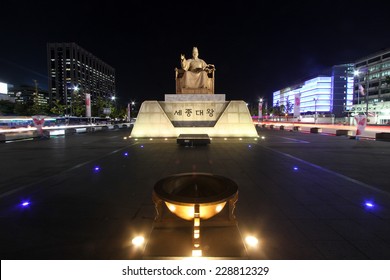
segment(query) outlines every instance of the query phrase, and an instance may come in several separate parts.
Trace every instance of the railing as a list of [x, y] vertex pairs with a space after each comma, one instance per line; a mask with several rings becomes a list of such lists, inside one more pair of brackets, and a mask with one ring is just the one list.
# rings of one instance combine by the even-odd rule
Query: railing
[[42, 127], [42, 132], [38, 131], [36, 127], [24, 127], [5, 129], [0, 129], [0, 142], [6, 142], [22, 140], [28, 140], [36, 138], [48, 138], [58, 136], [63, 136], [78, 133], [85, 133], [98, 131], [118, 129], [130, 128], [133, 123], [127, 123], [123, 123], [109, 124], [95, 124], [73, 125], [46, 126]]

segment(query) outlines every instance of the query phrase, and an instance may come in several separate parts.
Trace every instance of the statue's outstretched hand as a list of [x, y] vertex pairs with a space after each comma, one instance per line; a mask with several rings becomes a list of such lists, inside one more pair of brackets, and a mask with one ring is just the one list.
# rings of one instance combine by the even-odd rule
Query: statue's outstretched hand
[[211, 69], [215, 69], [215, 66], [213, 64], [209, 64], [208, 63], [207, 68]]
[[185, 58], [184, 54], [181, 54], [180, 56], [181, 60], [184, 60]]

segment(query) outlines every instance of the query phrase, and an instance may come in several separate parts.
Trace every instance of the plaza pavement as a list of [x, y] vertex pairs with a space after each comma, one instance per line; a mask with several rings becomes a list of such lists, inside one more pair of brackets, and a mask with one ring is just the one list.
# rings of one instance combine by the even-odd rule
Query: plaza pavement
[[[239, 196], [235, 211], [238, 229], [241, 235], [252, 234], [260, 240], [257, 249], [247, 249], [247, 255], [243, 258], [278, 260], [337, 259], [390, 259], [390, 174], [387, 168], [390, 156], [390, 143], [364, 139], [354, 140], [347, 137], [274, 130], [258, 127], [259, 139], [213, 139], [208, 146], [183, 147], [176, 144], [176, 139], [128, 139], [129, 129], [70, 136], [46, 140], [5, 144], [0, 146], [2, 156], [0, 185], [0, 259], [134, 259], [143, 258], [142, 254], [135, 254], [131, 242], [131, 237], [139, 233], [151, 232], [155, 213], [151, 196], [154, 184], [161, 178], [174, 174], [192, 172], [204, 172], [225, 176], [235, 181], [239, 188]], [[32, 203], [25, 209], [19, 205], [26, 198]], [[182, 246], [174, 238], [169, 246]], [[223, 242], [225, 236], [221, 235], [215, 242]], [[374, 207], [366, 206], [369, 201]]]

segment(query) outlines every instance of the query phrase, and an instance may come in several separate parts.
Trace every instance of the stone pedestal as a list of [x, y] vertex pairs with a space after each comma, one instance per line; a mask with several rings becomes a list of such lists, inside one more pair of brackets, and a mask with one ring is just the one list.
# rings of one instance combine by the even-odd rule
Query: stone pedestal
[[207, 134], [211, 137], [257, 137], [258, 135], [245, 102], [243, 101], [225, 101], [225, 95], [219, 94], [167, 94], [164, 101], [145, 101], [142, 104], [131, 134], [132, 137], [177, 137], [181, 134]]

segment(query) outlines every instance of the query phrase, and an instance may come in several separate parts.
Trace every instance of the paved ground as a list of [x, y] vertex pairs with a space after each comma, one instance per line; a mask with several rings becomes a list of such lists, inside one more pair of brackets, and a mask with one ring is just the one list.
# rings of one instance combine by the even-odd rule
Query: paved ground
[[[390, 174], [387, 167], [390, 157], [390, 143], [370, 140], [353, 140], [346, 137], [262, 129], [259, 128], [259, 139], [213, 139], [210, 145], [190, 148], [178, 146], [175, 139], [123, 139], [130, 134], [128, 129], [75, 135], [47, 140], [1, 144], [0, 183], [0, 259], [122, 259], [143, 258], [132, 250], [131, 237], [139, 232], [150, 232], [155, 213], [151, 197], [154, 184], [161, 178], [174, 174], [186, 172], [205, 172], [225, 176], [235, 181], [239, 187], [239, 197], [236, 209], [239, 233], [243, 236], [248, 233], [258, 236], [260, 242], [257, 250], [248, 250], [247, 259], [390, 259]], [[26, 207], [19, 206], [23, 200], [29, 200], [30, 205]], [[181, 246], [175, 239], [170, 246]], [[365, 206], [368, 200], [374, 207]]]

